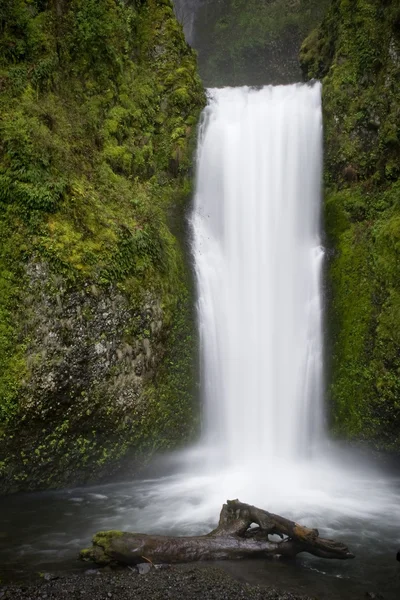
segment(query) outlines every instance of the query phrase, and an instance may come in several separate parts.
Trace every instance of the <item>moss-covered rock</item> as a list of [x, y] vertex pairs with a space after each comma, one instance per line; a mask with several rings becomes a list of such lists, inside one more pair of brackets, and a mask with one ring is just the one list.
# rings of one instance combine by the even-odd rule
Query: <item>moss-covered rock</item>
[[[111, 531], [98, 532], [92, 539], [92, 547], [90, 548], [81, 550], [79, 554], [80, 561], [89, 562], [93, 562], [101, 566], [106, 566], [115, 562], [113, 559], [113, 551], [110, 546], [114, 542], [120, 543], [123, 549], [124, 547], [124, 538], [128, 537], [132, 534], [127, 534], [121, 531], [115, 531], [111, 530]], [[129, 553], [129, 549], [125, 552]]]
[[325, 132], [325, 222], [329, 247], [328, 276], [330, 300], [328, 314], [331, 344], [329, 349], [330, 371], [330, 389], [334, 430], [338, 435], [373, 442], [379, 449], [400, 450], [400, 184], [399, 180], [400, 150], [400, 7], [398, 0], [333, 0], [330, 10], [320, 28], [313, 32], [303, 44], [301, 52], [302, 67], [307, 77], [322, 79]]
[[196, 341], [190, 273], [175, 224], [183, 222], [186, 202], [190, 194], [190, 169], [196, 123], [204, 98], [194, 55], [186, 44], [169, 0], [54, 0], [5, 0], [0, 7], [0, 394], [0, 492], [35, 489], [91, 481], [115, 472], [128, 453], [138, 462], [155, 450], [176, 447], [193, 434], [196, 420], [193, 398]]

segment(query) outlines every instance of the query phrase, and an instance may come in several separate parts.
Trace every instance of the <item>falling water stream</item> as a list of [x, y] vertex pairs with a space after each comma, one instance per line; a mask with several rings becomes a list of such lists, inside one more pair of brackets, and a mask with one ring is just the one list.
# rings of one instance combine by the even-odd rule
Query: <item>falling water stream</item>
[[363, 598], [366, 590], [383, 591], [387, 600], [397, 598], [400, 582], [395, 556], [400, 543], [400, 482], [398, 476], [370, 464], [361, 457], [330, 442], [324, 427], [323, 391], [322, 250], [320, 234], [322, 135], [320, 84], [210, 90], [199, 133], [196, 193], [191, 218], [193, 256], [197, 282], [204, 424], [200, 443], [181, 454], [157, 460], [158, 472], [141, 481], [0, 499], [0, 563], [3, 576], [21, 576], [26, 570], [73, 569], [78, 549], [86, 546], [95, 530], [116, 529], [183, 535], [208, 532], [215, 524], [223, 501], [234, 497], [320, 528], [322, 535], [345, 541], [356, 555], [355, 561], [326, 561], [304, 555], [291, 565], [263, 561], [237, 564], [235, 574], [254, 581], [272, 583], [323, 598]]
[[295, 461], [308, 454], [322, 433], [322, 324], [321, 273], [323, 254], [320, 238], [320, 191], [322, 144], [322, 128], [320, 84], [267, 87], [262, 89], [230, 88], [210, 91], [210, 102], [204, 113], [200, 136], [198, 158], [198, 181], [192, 222], [197, 280], [203, 371], [203, 387], [206, 415], [205, 434], [216, 442], [231, 463], [261, 461], [267, 464], [279, 458]]

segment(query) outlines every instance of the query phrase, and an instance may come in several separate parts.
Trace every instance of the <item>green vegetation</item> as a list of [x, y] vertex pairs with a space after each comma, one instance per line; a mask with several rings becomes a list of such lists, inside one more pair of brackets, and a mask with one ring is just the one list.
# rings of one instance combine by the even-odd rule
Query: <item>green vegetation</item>
[[0, 7], [0, 469], [3, 490], [32, 489], [90, 480], [114, 471], [122, 457], [132, 450], [137, 458], [150, 450], [175, 446], [193, 432], [193, 375], [196, 346], [189, 275], [181, 245], [169, 226], [175, 214], [180, 218], [190, 193], [189, 174], [197, 117], [205, 100], [193, 52], [187, 46], [168, 0], [4, 0]]
[[93, 537], [92, 542], [93, 546], [90, 548], [81, 550], [79, 556], [81, 560], [89, 562], [95, 562], [100, 565], [106, 566], [113, 562], [111, 557], [112, 555], [112, 550], [109, 546], [117, 539], [122, 549], [125, 550], [125, 543], [124, 536], [127, 535], [120, 531], [114, 531], [109, 531], [99, 532]]
[[199, 65], [202, 78], [208, 86], [237, 85], [261, 85], [269, 83], [286, 83], [299, 81], [301, 77], [298, 61], [298, 51], [305, 36], [320, 22], [326, 11], [330, 0], [206, 0], [200, 8], [196, 26], [196, 34], [195, 45], [199, 52]]
[[330, 306], [328, 311], [331, 340], [329, 354], [331, 373], [330, 390], [334, 428], [338, 435], [372, 441], [379, 449], [398, 450], [400, 446], [400, 186], [399, 178], [400, 162], [400, 7], [398, 1], [358, 0], [334, 0], [322, 26], [312, 33], [304, 43], [301, 52], [302, 67], [307, 77], [323, 79], [323, 98], [325, 118], [325, 171], [326, 201], [325, 221], [329, 244], [333, 250], [329, 263]]

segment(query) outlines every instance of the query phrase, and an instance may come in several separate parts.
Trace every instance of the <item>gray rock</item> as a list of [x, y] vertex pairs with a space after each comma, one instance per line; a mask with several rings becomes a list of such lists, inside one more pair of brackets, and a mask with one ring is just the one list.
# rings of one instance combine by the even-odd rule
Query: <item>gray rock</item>
[[170, 564], [159, 564], [154, 567], [158, 570], [168, 570], [172, 568]]
[[142, 563], [137, 565], [137, 569], [139, 574], [142, 575], [149, 573], [151, 569], [151, 565], [148, 563]]
[[60, 578], [59, 577], [57, 574], [51, 573], [44, 573], [43, 575], [43, 579], [46, 581], [52, 581]]

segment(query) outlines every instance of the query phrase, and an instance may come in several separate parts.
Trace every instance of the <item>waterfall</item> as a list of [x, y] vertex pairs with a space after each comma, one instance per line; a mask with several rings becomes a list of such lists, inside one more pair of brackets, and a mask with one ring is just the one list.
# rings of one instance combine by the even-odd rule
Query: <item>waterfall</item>
[[321, 94], [320, 83], [312, 85], [269, 86], [258, 90], [246, 87], [209, 90], [209, 102], [202, 119], [197, 160], [197, 186], [192, 217], [193, 249], [198, 291], [198, 312], [201, 346], [203, 399], [205, 408], [204, 438], [220, 451], [227, 463], [245, 462], [275, 458], [292, 461], [308, 454], [323, 433], [323, 358], [321, 276], [323, 257], [320, 236], [320, 216], [322, 137]]
[[[118, 511], [127, 524], [117, 523], [117, 529], [193, 535], [210, 531], [215, 525], [222, 503], [232, 497], [332, 533], [332, 537], [346, 536], [343, 541], [359, 540], [359, 524], [362, 519], [366, 531], [378, 524], [369, 538], [375, 553], [379, 527], [384, 529], [383, 541], [396, 534], [393, 521], [400, 516], [398, 493], [390, 478], [377, 473], [352, 449], [351, 453], [329, 440], [324, 428], [323, 393], [323, 358], [321, 276], [323, 261], [320, 234], [322, 140], [321, 85], [302, 85], [212, 89], [199, 128], [196, 190], [191, 217], [192, 249], [197, 281], [204, 419], [203, 436], [195, 445], [157, 460], [157, 467], [164, 476], [132, 484], [136, 491], [122, 490], [116, 505], [127, 502], [126, 509]], [[132, 505], [134, 495], [140, 500]]]
[[391, 479], [375, 471], [353, 448], [351, 452], [329, 439], [324, 427], [323, 392], [322, 280], [323, 254], [320, 236], [322, 146], [321, 84], [268, 87], [258, 89], [246, 87], [208, 90], [209, 100], [199, 127], [196, 191], [190, 218], [193, 260], [196, 272], [204, 418], [203, 435], [197, 444], [165, 459], [174, 473], [148, 483], [140, 491], [140, 498], [146, 497], [148, 507], [137, 514], [141, 527], [158, 533], [166, 530], [193, 535], [211, 530], [223, 502], [234, 497], [312, 526], [328, 529], [334, 538], [350, 534], [359, 546], [359, 520], [365, 522], [366, 531], [375, 523], [374, 550], [379, 528], [393, 532], [393, 514], [399, 517], [398, 492]]

